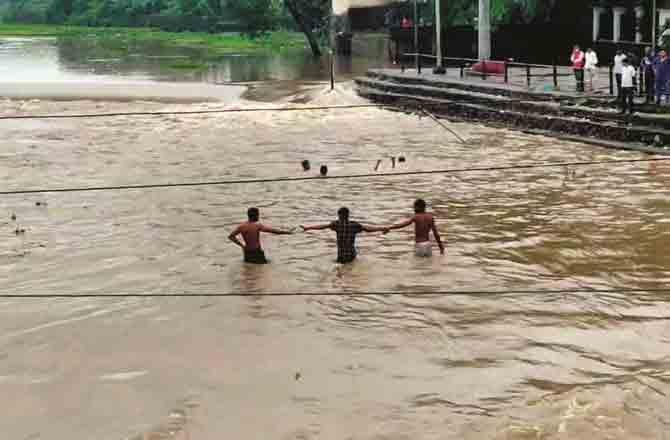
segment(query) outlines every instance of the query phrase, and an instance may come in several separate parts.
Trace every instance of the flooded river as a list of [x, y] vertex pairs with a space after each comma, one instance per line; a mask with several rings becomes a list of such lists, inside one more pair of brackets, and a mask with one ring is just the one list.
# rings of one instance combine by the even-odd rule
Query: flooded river
[[[7, 439], [264, 439], [661, 439], [667, 437], [670, 383], [670, 304], [666, 293], [513, 293], [519, 290], [665, 287], [670, 276], [668, 200], [669, 166], [659, 163], [345, 180], [248, 184], [191, 188], [6, 196], [0, 199], [0, 289], [8, 293], [246, 293], [243, 297], [30, 299], [0, 299], [0, 391], [6, 402], [0, 428]], [[299, 161], [328, 165], [331, 175], [371, 172], [380, 158], [384, 172], [644, 157], [639, 155], [463, 123], [449, 125], [469, 142], [463, 146], [430, 119], [373, 108], [331, 110], [45, 120], [0, 121], [2, 189], [154, 183], [303, 176]], [[361, 260], [345, 268], [335, 264], [335, 239], [330, 231], [264, 238], [271, 265], [253, 268], [242, 263], [240, 252], [226, 237], [250, 206], [259, 206], [264, 222], [281, 227], [332, 220], [338, 207], [350, 206], [354, 218], [374, 225], [398, 221], [409, 215], [415, 197], [427, 198], [448, 246], [446, 256], [423, 261], [412, 256], [412, 230], [360, 237]], [[254, 101], [252, 92], [225, 102], [192, 104], [16, 101], [0, 102], [2, 114], [206, 109], [361, 103], [347, 83], [331, 94], [317, 85], [271, 103]], [[259, 292], [398, 292], [364, 297], [264, 297]], [[417, 297], [401, 293], [456, 290], [513, 291], [494, 295], [439, 294]], [[388, 157], [402, 154], [408, 159], [393, 170]]]

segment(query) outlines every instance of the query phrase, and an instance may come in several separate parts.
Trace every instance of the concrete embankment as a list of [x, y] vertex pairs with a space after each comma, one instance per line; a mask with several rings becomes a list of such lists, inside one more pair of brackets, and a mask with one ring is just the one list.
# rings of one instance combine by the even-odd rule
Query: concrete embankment
[[567, 93], [533, 92], [500, 84], [427, 74], [417, 75], [412, 72], [401, 72], [397, 70], [370, 70], [366, 76], [356, 79], [357, 89], [360, 95], [376, 102], [394, 105], [401, 109], [414, 108], [424, 108], [439, 117], [462, 120], [475, 120], [498, 126], [505, 126], [527, 131], [563, 137], [615, 148], [629, 149], [658, 154], [670, 154], [670, 150], [663, 147], [670, 144], [670, 115], [662, 109], [652, 106], [643, 106], [635, 115], [620, 115], [612, 98], [602, 96], [581, 96]]

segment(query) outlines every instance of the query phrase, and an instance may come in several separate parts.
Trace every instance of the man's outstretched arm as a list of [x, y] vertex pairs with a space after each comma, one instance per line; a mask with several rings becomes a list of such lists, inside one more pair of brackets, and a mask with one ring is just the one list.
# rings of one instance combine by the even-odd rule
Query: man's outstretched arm
[[414, 223], [414, 217], [411, 218], [406, 220], [400, 223], [394, 224], [387, 227], [388, 230], [402, 229]]
[[304, 230], [302, 231], [319, 230], [324, 230], [330, 228], [330, 224], [319, 224], [317, 225], [300, 225], [300, 227]]
[[385, 232], [385, 233], [389, 231], [389, 227], [387, 226], [377, 226], [365, 225], [361, 225], [362, 231], [367, 232]]
[[236, 244], [237, 245], [242, 248], [244, 248], [244, 244], [237, 238], [240, 233], [239, 227], [238, 226], [229, 236], [229, 240]]
[[293, 230], [285, 230], [269, 227], [271, 226], [261, 225], [261, 231], [273, 234], [280, 235], [288, 235], [293, 234]]

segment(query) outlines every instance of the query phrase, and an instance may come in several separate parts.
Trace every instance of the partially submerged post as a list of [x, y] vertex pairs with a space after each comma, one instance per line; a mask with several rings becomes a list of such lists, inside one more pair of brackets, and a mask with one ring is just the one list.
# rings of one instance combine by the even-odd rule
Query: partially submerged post
[[491, 56], [491, 46], [490, 23], [490, 0], [479, 0], [478, 23], [478, 60], [488, 60]]
[[441, 21], [441, 0], [435, 0], [435, 15], [436, 37], [436, 54], [437, 58], [436, 62], [436, 66], [433, 71], [433, 73], [438, 74], [444, 74], [447, 72], [443, 66], [442, 42]]

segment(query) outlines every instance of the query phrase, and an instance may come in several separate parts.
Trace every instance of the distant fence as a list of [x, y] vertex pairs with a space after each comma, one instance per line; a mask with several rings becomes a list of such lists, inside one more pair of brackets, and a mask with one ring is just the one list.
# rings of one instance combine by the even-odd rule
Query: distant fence
[[[459, 68], [459, 75], [462, 79], [467, 75], [474, 75], [484, 80], [491, 78], [498, 78], [508, 84], [531, 87], [535, 79], [540, 78], [546, 79], [551, 78], [554, 90], [559, 89], [561, 78], [572, 78], [574, 74], [570, 66], [554, 64], [536, 64], [504, 60], [481, 60], [474, 58], [448, 57], [442, 57], [443, 67]], [[417, 73], [421, 74], [423, 68], [435, 66], [437, 60], [437, 56], [421, 53], [404, 53], [400, 58], [400, 67], [403, 72], [409, 64], [417, 68]], [[607, 72], [607, 79], [601, 89], [607, 91], [611, 96], [615, 95], [615, 77], [612, 65], [604, 66]], [[644, 94], [645, 88], [642, 79], [638, 83], [640, 97]], [[637, 78], [645, 78], [642, 74]], [[492, 66], [487, 69], [487, 63]]]

